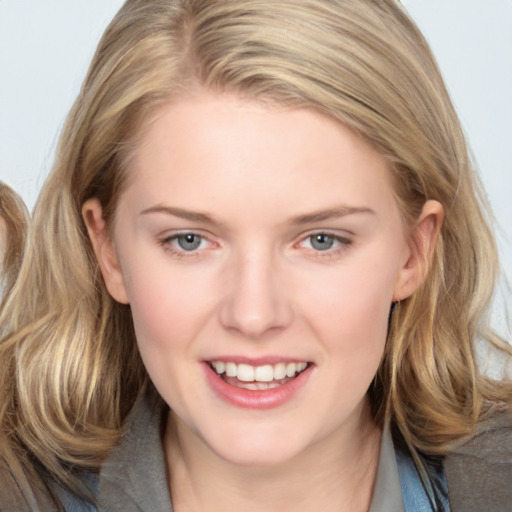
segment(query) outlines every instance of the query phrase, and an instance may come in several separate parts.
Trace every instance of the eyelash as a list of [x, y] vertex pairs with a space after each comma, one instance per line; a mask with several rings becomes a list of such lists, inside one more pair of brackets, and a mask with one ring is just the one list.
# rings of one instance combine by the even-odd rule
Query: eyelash
[[336, 235], [332, 233], [323, 231], [317, 231], [319, 232], [310, 233], [299, 241], [297, 245], [302, 245], [307, 241], [311, 241], [313, 238], [323, 236], [332, 239], [337, 245], [332, 248], [328, 248], [324, 250], [319, 250], [312, 247], [306, 247], [305, 249], [312, 252], [316, 258], [333, 258], [338, 256], [352, 245], [353, 241], [347, 237]]
[[205, 236], [195, 232], [188, 231], [186, 232], [181, 232], [162, 238], [158, 240], [159, 245], [163, 247], [165, 251], [168, 251], [178, 258], [187, 258], [196, 257], [200, 255], [201, 250], [196, 249], [188, 251], [184, 249], [177, 247], [172, 243], [182, 237], [191, 236], [197, 237], [200, 239], [200, 243], [205, 242], [212, 244]]
[[[200, 249], [200, 245], [204, 242], [214, 245], [205, 235], [190, 231], [177, 233], [158, 240], [158, 244], [178, 258], [191, 258], [200, 256], [204, 249]], [[322, 250], [316, 249], [312, 247], [302, 247], [306, 250], [309, 251], [317, 258], [333, 258], [338, 256], [349, 248], [353, 243], [351, 239], [328, 232], [322, 231], [310, 233], [300, 239], [294, 246], [301, 246], [307, 241], [311, 242], [313, 238], [322, 236], [333, 240], [338, 245]], [[173, 242], [177, 241], [180, 238], [190, 236], [198, 237], [200, 240], [198, 248], [187, 251], [185, 249], [176, 247]]]

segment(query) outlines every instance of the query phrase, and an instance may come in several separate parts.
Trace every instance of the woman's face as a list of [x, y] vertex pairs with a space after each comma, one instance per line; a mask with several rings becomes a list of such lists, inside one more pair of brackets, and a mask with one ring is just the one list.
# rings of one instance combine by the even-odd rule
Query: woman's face
[[[270, 107], [231, 96], [203, 94], [166, 105], [145, 128], [133, 161], [128, 186], [120, 198], [113, 231], [113, 245], [94, 242], [107, 285], [116, 300], [130, 303], [140, 352], [151, 378], [187, 438], [238, 464], [275, 464], [292, 459], [316, 445], [350, 438], [363, 430], [368, 389], [383, 354], [391, 303], [412, 293], [418, 282], [413, 255], [393, 194], [388, 166], [383, 157], [361, 138], [329, 118], [311, 110]], [[86, 204], [84, 211], [91, 233], [101, 230], [99, 206]]]

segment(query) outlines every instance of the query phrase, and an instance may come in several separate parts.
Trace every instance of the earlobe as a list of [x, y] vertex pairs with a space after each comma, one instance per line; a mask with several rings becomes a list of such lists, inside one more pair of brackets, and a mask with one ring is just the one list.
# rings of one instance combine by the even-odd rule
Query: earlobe
[[93, 198], [86, 201], [82, 207], [82, 215], [86, 225], [89, 237], [107, 289], [111, 296], [117, 301], [125, 304], [129, 303], [121, 267], [120, 267], [115, 248], [109, 235], [106, 223], [103, 217], [103, 209], [98, 199]]
[[428, 274], [433, 256], [438, 236], [443, 222], [444, 212], [441, 203], [435, 200], [429, 200], [424, 205], [421, 213], [409, 236], [408, 247], [408, 255], [404, 264], [400, 270], [393, 294], [393, 301], [400, 301], [412, 295], [425, 280]]

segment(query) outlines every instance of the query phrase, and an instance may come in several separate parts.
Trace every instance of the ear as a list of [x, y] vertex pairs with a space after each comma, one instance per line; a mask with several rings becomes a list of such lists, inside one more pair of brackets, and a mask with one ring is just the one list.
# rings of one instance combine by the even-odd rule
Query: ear
[[86, 201], [82, 207], [82, 215], [86, 225], [89, 237], [107, 289], [111, 296], [117, 301], [128, 305], [129, 301], [121, 268], [117, 256], [115, 248], [108, 231], [106, 223], [103, 217], [102, 207], [98, 199], [93, 198]]
[[442, 205], [438, 201], [432, 200], [428, 200], [424, 205], [421, 213], [416, 223], [411, 230], [407, 244], [408, 248], [404, 263], [400, 270], [395, 286], [393, 297], [393, 301], [400, 301], [412, 295], [426, 279], [429, 271], [438, 235], [442, 225], [444, 214]]

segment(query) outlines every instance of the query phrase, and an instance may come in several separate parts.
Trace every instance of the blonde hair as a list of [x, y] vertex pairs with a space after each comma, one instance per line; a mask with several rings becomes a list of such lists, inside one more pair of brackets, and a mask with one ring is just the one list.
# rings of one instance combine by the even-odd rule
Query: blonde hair
[[9, 186], [0, 181], [0, 290], [5, 297], [8, 295], [14, 284], [15, 277], [18, 273], [22, 258], [25, 244], [27, 227], [29, 220], [28, 212], [22, 200]]
[[491, 216], [468, 154], [465, 139], [436, 63], [421, 33], [396, 0], [225, 0], [127, 0], [104, 34], [80, 93], [64, 127], [53, 170], [36, 205], [25, 254], [15, 285], [0, 314], [1, 334], [0, 421], [2, 436], [9, 439], [8, 459], [35, 478], [31, 457], [65, 485], [74, 486], [63, 464], [97, 469], [118, 440], [125, 417], [148, 380], [137, 350], [129, 307], [114, 302], [105, 289], [81, 217], [81, 206], [87, 198], [98, 197], [108, 222], [114, 218], [117, 199], [125, 186], [131, 153], [143, 124], [162, 103], [198, 87], [286, 105], [316, 109], [355, 130], [390, 160], [398, 203], [406, 225], [412, 225], [428, 198], [442, 202], [445, 218], [427, 280], [416, 294], [393, 307], [385, 355], [369, 393], [376, 423], [394, 422], [412, 448], [439, 454], [470, 433], [490, 403], [511, 402], [512, 383], [489, 381], [478, 371], [474, 343], [483, 338], [510, 355], [510, 348], [487, 329], [486, 318], [498, 270], [495, 242], [489, 227]]

